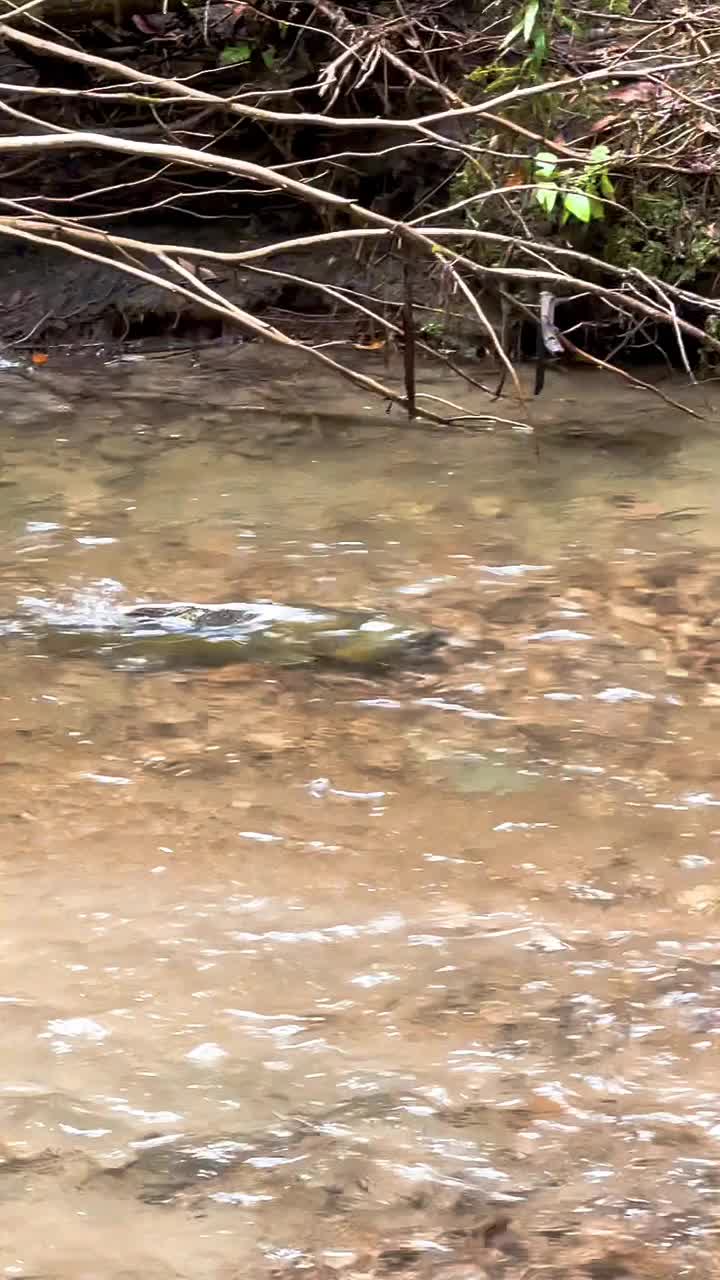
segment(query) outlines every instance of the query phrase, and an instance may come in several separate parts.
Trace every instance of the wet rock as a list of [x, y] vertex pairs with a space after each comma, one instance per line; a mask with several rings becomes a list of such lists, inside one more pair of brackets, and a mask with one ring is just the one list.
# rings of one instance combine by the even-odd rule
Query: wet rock
[[500, 1215], [486, 1226], [483, 1231], [483, 1242], [486, 1249], [491, 1249], [516, 1260], [524, 1260], [528, 1258], [528, 1250], [521, 1242], [508, 1217], [504, 1215]]
[[542, 785], [543, 777], [539, 772], [525, 769], [520, 765], [514, 766], [504, 761], [483, 755], [470, 753], [458, 753], [434, 764], [432, 770], [437, 779], [442, 779], [454, 790], [462, 794], [489, 794], [500, 795], [520, 793], [534, 790]]
[[377, 1257], [377, 1272], [381, 1275], [394, 1275], [398, 1273], [405, 1273], [422, 1261], [422, 1252], [409, 1246], [404, 1247], [400, 1246], [392, 1248], [386, 1248]]
[[181, 1193], [201, 1188], [203, 1198], [221, 1188], [228, 1189], [228, 1176], [235, 1176], [247, 1165], [255, 1187], [265, 1169], [270, 1177], [275, 1166], [281, 1168], [294, 1157], [314, 1148], [318, 1141], [332, 1144], [335, 1127], [387, 1117], [398, 1104], [394, 1095], [379, 1092], [365, 1097], [352, 1099], [290, 1124], [280, 1134], [270, 1131], [193, 1136], [152, 1134], [135, 1144], [133, 1155], [119, 1166], [105, 1169], [94, 1176], [112, 1181], [131, 1195], [148, 1204], [171, 1204]]
[[720, 884], [700, 884], [679, 893], [678, 898], [680, 904], [695, 913], [716, 913], [720, 907]]
[[35, 1192], [36, 1186], [48, 1180], [54, 1183], [82, 1185], [94, 1169], [93, 1161], [81, 1152], [62, 1153], [52, 1150], [47, 1150], [34, 1154], [17, 1156], [6, 1148], [0, 1154], [0, 1204], [6, 1200], [24, 1200]]
[[488, 1280], [489, 1273], [483, 1268], [471, 1263], [456, 1263], [433, 1268], [433, 1280]]
[[[475, 1017], [481, 1014], [484, 1018], [488, 1005], [493, 1003], [494, 987], [482, 978], [470, 976], [437, 996], [417, 1004], [414, 1020], [426, 1023], [457, 1017]], [[467, 1114], [467, 1108], [463, 1107], [448, 1113], [452, 1123], [463, 1123], [462, 1117]]]
[[96, 446], [97, 454], [106, 461], [119, 464], [133, 464], [153, 457], [167, 445], [164, 441], [156, 439], [151, 431], [141, 434], [129, 431], [125, 433], [114, 433], [103, 438]]
[[518, 589], [510, 594], [484, 604], [482, 610], [482, 617], [492, 624], [499, 625], [522, 623], [528, 624], [535, 615], [547, 608], [547, 593], [541, 587], [534, 586], [524, 589]]
[[106, 1179], [123, 1182], [142, 1202], [150, 1204], [170, 1203], [180, 1192], [202, 1180], [216, 1179], [248, 1158], [256, 1149], [252, 1143], [227, 1137], [204, 1141], [198, 1138], [195, 1142], [178, 1138], [166, 1142], [163, 1138], [150, 1138], [143, 1144], [136, 1144], [140, 1149], [133, 1159], [119, 1167], [104, 1170], [100, 1176]]

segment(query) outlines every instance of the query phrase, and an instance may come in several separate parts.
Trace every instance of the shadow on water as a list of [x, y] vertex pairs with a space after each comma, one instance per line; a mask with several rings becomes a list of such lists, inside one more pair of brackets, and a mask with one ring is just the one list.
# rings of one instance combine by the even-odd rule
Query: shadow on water
[[[2, 637], [2, 1007], [0, 1238], [7, 1276], [48, 1277], [386, 1277], [452, 1280], [714, 1276], [720, 1190], [718, 1035], [720, 1028], [720, 777], [715, 720], [720, 707], [718, 449], [713, 430], [662, 416], [663, 447], [617, 447], [607, 436], [569, 448], [555, 439], [583, 422], [635, 423], [659, 409], [599, 379], [566, 375], [539, 408], [543, 444], [502, 431], [450, 436], [390, 428], [352, 394], [287, 377], [234, 386], [204, 365], [88, 373], [80, 405], [69, 372], [18, 397], [1, 387], [0, 617], [13, 617], [28, 596], [102, 621], [136, 600], [298, 600], [400, 614], [451, 636], [442, 660], [383, 673], [255, 663], [138, 675]], [[275, 402], [300, 393], [319, 412], [313, 423]]]

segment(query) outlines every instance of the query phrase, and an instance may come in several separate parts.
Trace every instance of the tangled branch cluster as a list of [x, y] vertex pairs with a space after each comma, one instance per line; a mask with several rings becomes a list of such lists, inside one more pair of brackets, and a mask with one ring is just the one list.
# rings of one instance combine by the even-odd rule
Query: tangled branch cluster
[[[720, 7], [663, 14], [651, 3], [617, 17], [623, 0], [608, 0], [598, 6], [596, 26], [580, 25], [556, 0], [532, 0], [517, 12], [490, 0], [480, 22], [470, 24], [460, 0], [343, 5], [331, 0], [269, 0], [171, 5], [160, 0], [131, 4], [131, 45], [98, 14], [103, 0], [89, 0], [84, 40], [67, 24], [64, 0], [1, 1], [0, 37], [10, 71], [0, 83], [1, 235], [84, 258], [156, 285], [263, 339], [285, 346], [303, 346], [291, 334], [231, 302], [202, 263], [231, 262], [254, 272], [278, 274], [271, 260], [284, 253], [384, 243], [401, 257], [403, 286], [390, 306], [307, 274], [279, 272], [403, 341], [406, 391], [401, 395], [366, 373], [344, 366], [320, 346], [306, 345], [309, 356], [421, 419], [438, 423], [470, 419], [458, 405], [441, 416], [415, 386], [414, 279], [433, 282], [439, 305], [452, 294], [469, 314], [518, 392], [520, 382], [489, 305], [500, 296], [537, 327], [546, 351], [561, 349], [607, 366], [554, 327], [549, 299], [581, 295], [632, 331], [647, 324], [668, 330], [689, 373], [688, 340], [720, 353], [720, 301], [638, 268], [609, 264], [568, 233], [538, 223], [536, 155], [553, 152], [559, 190], [571, 190], [603, 142], [609, 172], [626, 187], [650, 169], [666, 184], [685, 172], [706, 183], [715, 181], [720, 123]], [[227, 197], [280, 195], [302, 211], [300, 234], [260, 237], [260, 242], [232, 253], [180, 243], [163, 243], [113, 230], [123, 218], [218, 195]], [[435, 188], [406, 208], [358, 198], [358, 176], [387, 164], [427, 165], [431, 157], [440, 175]], [[57, 155], [70, 167], [72, 191], [59, 195], [48, 164]], [[200, 46], [205, 67], [181, 73], [183, 51]], [[545, 42], [528, 55], [526, 44], [542, 21]], [[490, 214], [501, 208], [506, 229]]]

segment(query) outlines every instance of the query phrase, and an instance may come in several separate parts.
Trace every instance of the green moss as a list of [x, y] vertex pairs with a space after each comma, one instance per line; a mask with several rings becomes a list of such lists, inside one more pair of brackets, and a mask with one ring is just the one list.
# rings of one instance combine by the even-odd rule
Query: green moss
[[720, 241], [713, 235], [709, 233], [709, 228], [700, 223], [694, 230], [686, 245], [684, 266], [677, 277], [677, 282], [688, 282], [707, 271], [717, 271], [720, 266]]
[[682, 217], [683, 206], [680, 199], [676, 194], [644, 192], [634, 192], [629, 210], [609, 228], [606, 243], [607, 259], [616, 266], [639, 269], [646, 274], [667, 278], [677, 254], [675, 239]]
[[662, 192], [646, 192], [635, 194], [632, 203], [632, 211], [646, 226], [650, 231], [654, 230], [671, 231], [677, 227], [683, 215], [684, 203], [678, 195]]
[[494, 62], [486, 66], [478, 66], [466, 77], [472, 84], [479, 85], [483, 90], [494, 93], [505, 92], [517, 87], [524, 79], [522, 66], [517, 64], [507, 64], [500, 62]]
[[703, 273], [720, 269], [720, 242], [713, 229], [699, 217], [689, 197], [681, 193], [643, 192], [634, 194], [628, 211], [608, 228], [605, 249], [607, 260], [618, 266], [637, 269], [673, 283], [694, 283]]
[[[461, 200], [467, 199], [480, 193], [493, 184], [489, 180], [490, 176], [486, 167], [474, 158], [469, 158], [463, 166], [456, 174], [449, 186], [448, 191], [449, 202], [453, 204]], [[473, 138], [474, 143], [487, 145], [488, 138], [476, 134]]]
[[665, 277], [671, 260], [667, 247], [657, 239], [643, 237], [637, 228], [621, 224], [611, 229], [606, 240], [606, 256], [609, 263], [624, 268], [635, 268], [649, 275]]
[[[716, 373], [720, 355], [717, 351], [709, 347], [704, 347], [700, 354], [700, 372], [703, 377]], [[706, 318], [704, 326], [705, 333], [713, 340], [720, 341], [720, 316], [711, 315]]]

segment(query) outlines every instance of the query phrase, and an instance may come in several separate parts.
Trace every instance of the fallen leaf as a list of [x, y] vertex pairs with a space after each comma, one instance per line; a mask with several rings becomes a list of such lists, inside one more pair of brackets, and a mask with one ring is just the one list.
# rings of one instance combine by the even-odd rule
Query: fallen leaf
[[146, 17], [140, 14], [133, 14], [131, 19], [136, 28], [143, 32], [143, 33], [152, 37], [162, 34], [162, 30], [165, 25], [165, 15], [149, 15]]
[[352, 345], [357, 349], [366, 350], [380, 350], [384, 348], [386, 344], [384, 338], [367, 342], [357, 342]]
[[616, 114], [612, 114], [604, 117], [592, 125], [590, 131], [593, 133], [597, 133], [602, 132], [620, 120], [620, 117]]
[[656, 97], [660, 88], [652, 81], [643, 81], [606, 93], [607, 100], [627, 102], [638, 102], [649, 101]]

